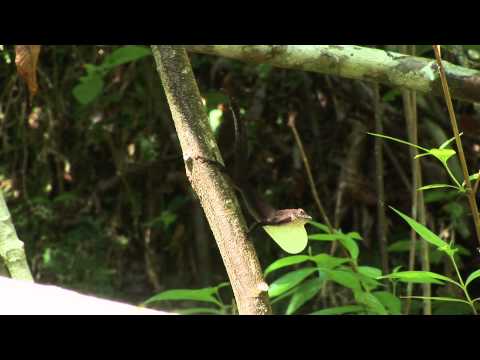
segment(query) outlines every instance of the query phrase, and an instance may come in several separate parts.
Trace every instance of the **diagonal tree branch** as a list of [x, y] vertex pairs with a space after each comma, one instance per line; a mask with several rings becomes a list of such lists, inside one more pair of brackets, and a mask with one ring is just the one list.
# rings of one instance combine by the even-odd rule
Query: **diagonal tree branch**
[[[189, 45], [184, 47], [190, 52], [215, 55], [247, 62], [269, 64], [277, 67], [309, 71], [354, 79], [378, 82], [386, 85], [443, 96], [441, 81], [435, 69], [435, 60], [353, 45]], [[452, 97], [461, 100], [472, 102], [480, 102], [480, 71], [470, 69], [444, 62], [445, 71]]]
[[186, 51], [182, 46], [152, 45], [152, 50], [168, 101], [186, 165], [186, 174], [199, 198], [218, 246], [228, 274], [240, 314], [271, 314], [271, 309], [267, 294], [268, 287], [263, 279], [260, 264], [252, 244], [247, 237], [247, 228], [234, 191], [219, 169], [203, 159], [210, 159], [223, 163], [212, 132], [208, 124], [207, 115], [202, 103], [198, 87]]

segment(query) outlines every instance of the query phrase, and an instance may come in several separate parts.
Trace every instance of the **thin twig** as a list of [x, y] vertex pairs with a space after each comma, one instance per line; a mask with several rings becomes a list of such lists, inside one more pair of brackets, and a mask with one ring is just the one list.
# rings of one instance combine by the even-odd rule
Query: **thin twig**
[[315, 184], [312, 174], [310, 165], [307, 157], [301, 140], [295, 125], [296, 113], [290, 111], [289, 116], [288, 125], [291, 129], [300, 152], [305, 168], [309, 182], [310, 187], [315, 201], [322, 218], [324, 222], [327, 226], [331, 234], [333, 234], [334, 230], [328, 217], [320, 200]]
[[[374, 147], [376, 175], [377, 203], [377, 234], [380, 245], [380, 251], [382, 268], [383, 274], [388, 274], [389, 272], [386, 230], [385, 198], [384, 185], [384, 162], [382, 145], [384, 140], [376, 136]], [[383, 133], [382, 113], [381, 110], [379, 84], [373, 84], [374, 98], [375, 132], [379, 134]]]
[[440, 45], [433, 45], [443, 90], [449, 114], [450, 120], [456, 143], [461, 166], [466, 188], [466, 192], [474, 221], [477, 238], [480, 244], [480, 219], [474, 191], [473, 191], [469, 177], [467, 164], [461, 141], [457, 122], [449, 89], [443, 64], [441, 58], [440, 49]]

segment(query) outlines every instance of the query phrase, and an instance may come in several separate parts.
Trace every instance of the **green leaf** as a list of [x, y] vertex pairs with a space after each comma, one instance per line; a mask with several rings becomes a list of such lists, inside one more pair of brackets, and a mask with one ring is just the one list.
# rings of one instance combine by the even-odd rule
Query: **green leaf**
[[387, 309], [390, 314], [395, 315], [401, 315], [401, 300], [397, 297], [391, 293], [386, 291], [379, 291], [375, 292], [372, 292], [372, 295], [376, 297]]
[[208, 112], [208, 114], [209, 124], [213, 132], [216, 133], [218, 129], [221, 124], [223, 116], [223, 111], [219, 109], [214, 109]]
[[[359, 273], [355, 273], [355, 274], [361, 283], [365, 291], [370, 291], [375, 289], [380, 286], [380, 284], [378, 280], [374, 279], [371, 277], [361, 273], [362, 272], [357, 272]], [[347, 268], [342, 268], [345, 269]]]
[[86, 63], [88, 64], [84, 64], [83, 67], [87, 73], [87, 75], [80, 78], [80, 81], [82, 81], [86, 78], [90, 77], [91, 76], [97, 76], [102, 77], [104, 74], [104, 72], [102, 68], [96, 65]]
[[399, 271], [403, 266], [401, 265], [397, 266], [392, 270], [392, 273], [395, 273]]
[[338, 235], [336, 234], [310, 234], [312, 235], [308, 235], [308, 239], [311, 240], [330, 241], [334, 241], [338, 239]]
[[291, 289], [300, 283], [306, 278], [316, 271], [318, 269], [309, 267], [311, 268], [306, 268], [294, 271], [291, 272], [283, 276], [276, 280], [271, 284], [270, 284], [268, 293], [271, 298], [278, 296]]
[[294, 313], [307, 302], [315, 296], [319, 291], [324, 283], [323, 279], [316, 278], [307, 281], [299, 286], [297, 288], [291, 299], [286, 311], [286, 315], [290, 315]]
[[174, 311], [177, 313], [183, 315], [203, 314], [207, 314], [222, 315], [224, 314], [222, 310], [218, 309], [211, 308], [197, 307], [198, 308], [179, 309]]
[[284, 267], [289, 266], [296, 264], [297, 264], [310, 260], [310, 256], [304, 255], [297, 255], [293, 256], [288, 256], [277, 260], [268, 266], [264, 273], [265, 278], [271, 272]]
[[478, 269], [470, 274], [467, 279], [465, 283], [465, 286], [468, 286], [471, 282], [479, 277], [480, 277], [480, 269]]
[[273, 305], [278, 302], [293, 295], [295, 293], [296, 289], [295, 287], [278, 296], [274, 298], [271, 298], [270, 301], [271, 305]]
[[324, 309], [311, 313], [310, 315], [338, 315], [350, 313], [356, 313], [364, 311], [364, 307], [363, 306], [355, 305], [348, 305], [346, 306], [336, 307]]
[[[478, 179], [480, 175], [479, 174], [478, 172], [474, 174], [469, 176], [469, 180], [472, 181], [474, 181]], [[463, 185], [465, 185], [465, 181], [464, 180]]]
[[345, 234], [349, 237], [355, 240], [363, 240], [362, 236], [357, 232], [348, 232], [350, 233]]
[[446, 188], [453, 188], [458, 190], [458, 187], [452, 185], [444, 184], [432, 184], [424, 186], [423, 186], [417, 189], [417, 191], [422, 191], [431, 189]]
[[398, 272], [383, 276], [376, 279], [398, 279], [403, 282], [422, 283], [426, 283], [443, 284], [443, 280], [454, 284], [461, 287], [457, 282], [447, 277], [440, 274], [435, 273], [426, 271], [404, 271], [402, 272]]
[[91, 102], [100, 95], [103, 89], [104, 83], [101, 77], [96, 75], [92, 75], [81, 79], [81, 83], [73, 88], [73, 94], [74, 96], [81, 104], [86, 105]]
[[[447, 140], [439, 146], [439, 149], [443, 149], [447, 147], [449, 144], [455, 140], [455, 137], [453, 137]], [[460, 134], [460, 135], [461, 136], [463, 133]]]
[[115, 50], [110, 54], [106, 56], [105, 60], [102, 65], [102, 67], [109, 69], [120, 65], [126, 63], [134, 61], [152, 54], [150, 48], [144, 46], [130, 45], [128, 46], [124, 46], [120, 48]]
[[413, 299], [430, 300], [440, 301], [453, 302], [459, 302], [469, 304], [468, 301], [460, 299], [455, 298], [443, 297], [434, 297], [416, 296], [411, 296], [409, 297]]
[[424, 240], [432, 244], [441, 250], [446, 251], [444, 250], [449, 249], [449, 245], [434, 233], [424, 226], [408, 216], [397, 210], [391, 206], [389, 207], [402, 217]]
[[397, 142], [411, 146], [426, 152], [429, 152], [429, 149], [424, 148], [420, 146], [416, 145], [406, 141], [388, 136], [374, 133], [367, 132], [367, 134], [378, 137], [383, 138]]
[[350, 271], [344, 270], [331, 270], [325, 269], [325, 273], [326, 273], [329, 279], [343, 286], [350, 288], [354, 290], [360, 290], [361, 288], [360, 282], [356, 274]]
[[342, 264], [351, 261], [347, 258], [340, 258], [331, 256], [327, 254], [320, 254], [315, 256], [314, 256], [310, 259], [317, 263], [317, 267], [318, 266], [322, 268], [331, 269], [335, 268]]
[[370, 278], [375, 279], [376, 279], [382, 275], [382, 270], [374, 267], [366, 266], [358, 266], [357, 268], [358, 272]]
[[212, 287], [207, 288], [199, 289], [180, 289], [168, 290], [155, 295], [144, 302], [145, 305], [151, 303], [160, 301], [175, 300], [187, 300], [207, 302], [213, 303], [220, 306], [222, 304], [212, 295], [216, 293], [216, 288]]
[[325, 233], [329, 233], [330, 232], [328, 227], [325, 225], [321, 223], [319, 223], [311, 220], [307, 223], [309, 224], [325, 232]]
[[347, 249], [350, 254], [351, 258], [355, 260], [358, 258], [359, 252], [359, 248], [355, 240], [353, 239], [349, 236], [345, 234], [338, 234], [337, 233], [338, 239], [343, 246]]
[[415, 160], [419, 158], [427, 156], [431, 156], [431, 155], [428, 151], [427, 153], [423, 153], [417, 154], [414, 158]]
[[358, 303], [366, 305], [369, 310], [374, 313], [381, 315], [388, 315], [388, 313], [386, 309], [383, 305], [375, 296], [370, 293], [365, 292], [361, 291], [356, 291], [354, 295], [355, 295], [355, 298]]
[[435, 157], [443, 163], [446, 164], [449, 159], [456, 154], [455, 150], [451, 149], [434, 149], [436, 148], [429, 150], [429, 153]]

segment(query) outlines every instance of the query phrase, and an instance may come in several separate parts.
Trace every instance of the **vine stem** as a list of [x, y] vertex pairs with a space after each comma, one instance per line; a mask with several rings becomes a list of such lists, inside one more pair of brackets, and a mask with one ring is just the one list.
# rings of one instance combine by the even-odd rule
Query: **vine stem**
[[472, 308], [474, 314], [477, 315], [477, 312], [474, 304], [469, 295], [465, 285], [461, 276], [458, 268], [455, 261], [454, 260], [453, 256], [450, 256], [450, 258], [453, 264], [460, 283], [463, 291], [467, 299], [467, 300]]
[[304, 148], [301, 140], [295, 125], [295, 122], [297, 114], [290, 111], [288, 119], [288, 125], [291, 129], [293, 134], [302, 158], [305, 168], [309, 182], [312, 193], [315, 201], [323, 220], [327, 226], [331, 234], [334, 234], [334, 230], [332, 225], [320, 200], [315, 184], [312, 174], [308, 159], [304, 150]]
[[444, 94], [449, 114], [452, 129], [454, 134], [463, 175], [467, 191], [466, 192], [474, 221], [477, 238], [480, 244], [480, 220], [477, 203], [476, 204], [475, 194], [473, 191], [469, 177], [467, 164], [461, 141], [457, 122], [449, 89], [443, 64], [441, 58], [440, 45], [433, 45], [433, 50], [434, 50]]

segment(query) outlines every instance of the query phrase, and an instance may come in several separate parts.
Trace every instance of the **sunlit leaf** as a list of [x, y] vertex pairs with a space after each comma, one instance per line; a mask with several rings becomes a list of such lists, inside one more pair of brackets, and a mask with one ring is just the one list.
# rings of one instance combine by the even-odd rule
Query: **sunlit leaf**
[[[449, 144], [455, 140], [455, 137], [453, 137], [447, 140], [439, 146], [439, 149], [443, 149], [447, 147]], [[464, 133], [460, 133], [459, 136], [462, 136], [463, 134]]]
[[288, 266], [301, 263], [310, 260], [310, 256], [304, 255], [296, 255], [294, 256], [288, 256], [277, 260], [268, 266], [264, 273], [265, 277], [266, 276], [273, 271]]
[[444, 184], [432, 184], [424, 186], [423, 186], [417, 189], [417, 191], [422, 191], [432, 189], [445, 188], [449, 188], [458, 189], [458, 187], [452, 185]]
[[455, 150], [451, 149], [432, 149], [428, 151], [431, 154], [443, 163], [447, 164], [446, 163], [450, 158], [456, 154]]
[[134, 61], [152, 54], [149, 47], [134, 45], [130, 45], [128, 46], [122, 46], [121, 48], [114, 50], [111, 54], [107, 55], [102, 65], [104, 67], [109, 68], [118, 66], [122, 64]]
[[312, 240], [327, 241], [334, 241], [338, 239], [338, 236], [335, 234], [310, 234], [312, 235], [308, 235], [308, 239]]
[[214, 109], [208, 112], [208, 114], [209, 124], [213, 132], [216, 133], [222, 121], [223, 113], [224, 112], [219, 109]]
[[356, 291], [354, 294], [355, 298], [358, 303], [366, 305], [367, 307], [370, 311], [380, 315], [388, 315], [388, 313], [386, 309], [380, 301], [375, 296], [370, 293], [362, 291]]
[[278, 296], [291, 289], [300, 283], [306, 278], [316, 271], [318, 269], [309, 267], [311, 268], [306, 268], [294, 271], [291, 272], [281, 277], [270, 284], [268, 293], [271, 298]]
[[423, 225], [406, 215], [401, 212], [390, 206], [390, 208], [402, 217], [424, 240], [434, 245], [441, 250], [449, 249], [449, 245], [438, 236]]
[[470, 274], [465, 282], [465, 286], [468, 286], [471, 282], [479, 277], [480, 277], [480, 269], [478, 269]]
[[333, 269], [344, 263], [348, 262], [349, 260], [348, 258], [344, 258], [334, 257], [327, 254], [321, 254], [314, 256], [310, 259], [316, 262], [317, 266], [328, 269]]
[[390, 314], [395, 315], [400, 315], [401, 313], [401, 300], [397, 297], [391, 293], [387, 291], [375, 291], [377, 292], [372, 292], [372, 295], [376, 297], [387, 309]]
[[358, 272], [370, 278], [375, 279], [376, 279], [382, 275], [382, 270], [374, 267], [368, 266], [358, 266], [357, 268]]
[[307, 302], [313, 298], [319, 291], [324, 283], [323, 279], [316, 278], [307, 281], [299, 286], [297, 288], [290, 301], [286, 311], [286, 315], [290, 315], [294, 313]]
[[325, 270], [326, 273], [329, 279], [343, 286], [350, 288], [354, 290], [360, 290], [361, 288], [360, 282], [356, 274], [350, 271], [342, 270]]
[[447, 277], [440, 274], [435, 273], [426, 271], [404, 271], [402, 272], [396, 272], [391, 274], [378, 277], [377, 279], [397, 279], [401, 281], [407, 282], [420, 283], [426, 283], [443, 284], [443, 280], [454, 284], [460, 286], [457, 282]]
[[325, 225], [321, 223], [319, 223], [311, 220], [307, 222], [309, 224], [325, 232], [325, 233], [329, 233], [329, 228]]
[[357, 232], [348, 232], [350, 233], [345, 234], [349, 237], [355, 240], [363, 240], [362, 236]]
[[347, 249], [350, 254], [350, 255], [354, 260], [358, 258], [359, 252], [359, 248], [355, 240], [354, 240], [349, 236], [346, 234], [337, 234], [338, 239], [343, 246]]
[[428, 300], [442, 301], [453, 302], [459, 302], [469, 304], [468, 301], [466, 301], [461, 299], [446, 297], [434, 297], [416, 296], [410, 296], [409, 298], [415, 299]]
[[181, 300], [187, 300], [207, 302], [213, 303], [219, 305], [221, 305], [217, 299], [213, 295], [218, 291], [213, 287], [208, 288], [198, 289], [182, 289], [168, 290], [155, 295], [144, 302], [144, 304], [150, 304], [156, 302], [162, 301]]

